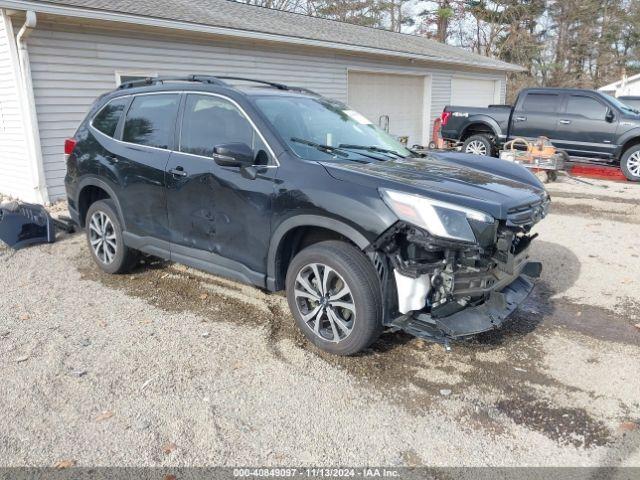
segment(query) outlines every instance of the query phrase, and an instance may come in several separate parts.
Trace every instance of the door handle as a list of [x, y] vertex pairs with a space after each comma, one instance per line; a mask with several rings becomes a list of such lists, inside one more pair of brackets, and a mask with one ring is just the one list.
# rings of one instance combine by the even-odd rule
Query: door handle
[[169, 174], [170, 173], [175, 176], [183, 176], [181, 177], [187, 176], [187, 172], [185, 172], [183, 167], [179, 166], [174, 169], [169, 170]]
[[527, 120], [527, 117], [523, 116], [519, 116], [515, 117], [515, 119], [517, 122], [522, 122]]
[[563, 119], [558, 122], [561, 124], [562, 124], [566, 125], [571, 124], [571, 120], [570, 120]]

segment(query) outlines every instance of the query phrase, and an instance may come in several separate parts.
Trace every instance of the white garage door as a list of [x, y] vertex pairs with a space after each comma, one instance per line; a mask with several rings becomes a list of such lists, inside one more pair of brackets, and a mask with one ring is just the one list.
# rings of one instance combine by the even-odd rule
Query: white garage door
[[348, 104], [355, 110], [362, 114], [375, 124], [380, 125], [380, 119], [384, 116], [389, 116], [389, 132], [394, 135], [401, 136], [409, 136], [409, 145], [423, 144], [423, 113], [425, 80], [425, 76], [419, 76], [383, 74], [364, 72], [348, 72]]
[[451, 82], [451, 105], [455, 105], [481, 107], [486, 107], [491, 104], [499, 103], [499, 82], [492, 80], [482, 80], [463, 78], [453, 78]]

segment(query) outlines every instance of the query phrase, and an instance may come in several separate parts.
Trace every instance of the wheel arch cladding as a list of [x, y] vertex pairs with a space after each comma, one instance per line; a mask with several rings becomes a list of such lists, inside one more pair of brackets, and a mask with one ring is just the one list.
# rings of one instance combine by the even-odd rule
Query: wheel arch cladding
[[631, 135], [628, 137], [625, 136], [621, 139], [623, 142], [620, 148], [618, 156], [620, 160], [624, 154], [630, 149], [640, 144], [640, 129], [634, 129], [634, 135]]
[[339, 220], [313, 215], [299, 215], [288, 219], [277, 227], [272, 236], [267, 259], [267, 288], [272, 291], [281, 290], [284, 286], [286, 271], [297, 246], [301, 245], [305, 234], [314, 233], [318, 234], [317, 240], [313, 242], [331, 239], [345, 240], [362, 250], [368, 247], [371, 242], [362, 234], [354, 228]]
[[76, 200], [76, 204], [78, 209], [79, 219], [81, 227], [85, 227], [85, 218], [88, 211], [92, 204], [99, 200], [109, 199], [114, 202], [119, 219], [123, 226], [123, 230], [125, 229], [122, 212], [119, 201], [112, 188], [103, 181], [97, 178], [90, 177], [82, 180], [78, 186], [78, 195]]
[[471, 118], [469, 124], [464, 129], [461, 136], [461, 140], [463, 141], [470, 137], [474, 135], [481, 134], [488, 134], [491, 136], [498, 136], [500, 131], [499, 127], [495, 121], [491, 119], [477, 118]]

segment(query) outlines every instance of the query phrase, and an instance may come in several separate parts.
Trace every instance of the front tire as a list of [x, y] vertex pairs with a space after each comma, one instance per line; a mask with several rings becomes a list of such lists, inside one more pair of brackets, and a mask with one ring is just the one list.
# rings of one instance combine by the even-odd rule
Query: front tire
[[625, 151], [621, 158], [620, 164], [622, 172], [628, 180], [636, 182], [640, 181], [640, 145], [636, 145]]
[[470, 154], [489, 156], [493, 156], [494, 145], [492, 140], [488, 135], [479, 134], [478, 135], [474, 135], [466, 139], [462, 147], [462, 152]]
[[370, 346], [379, 336], [382, 330], [382, 296], [379, 278], [370, 260], [359, 250], [346, 242], [338, 241], [324, 241], [303, 249], [292, 261], [287, 271], [286, 288], [288, 303], [298, 326], [306, 337], [315, 345], [326, 352], [339, 355], [353, 355]]
[[91, 205], [86, 216], [85, 227], [89, 249], [94, 260], [103, 271], [112, 274], [127, 273], [139, 262], [139, 253], [124, 244], [121, 225], [112, 200], [100, 200]]

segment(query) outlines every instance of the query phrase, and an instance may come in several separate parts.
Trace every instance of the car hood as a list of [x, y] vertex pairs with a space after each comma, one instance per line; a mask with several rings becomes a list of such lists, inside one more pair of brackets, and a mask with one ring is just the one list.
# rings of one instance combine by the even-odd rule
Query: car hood
[[370, 163], [322, 162], [329, 174], [336, 179], [375, 187], [388, 188], [424, 196], [483, 211], [499, 219], [506, 219], [510, 209], [540, 201], [545, 192], [544, 187], [537, 177], [522, 166], [504, 160], [465, 154], [448, 153], [444, 154], [431, 154], [424, 158], [409, 158]]

